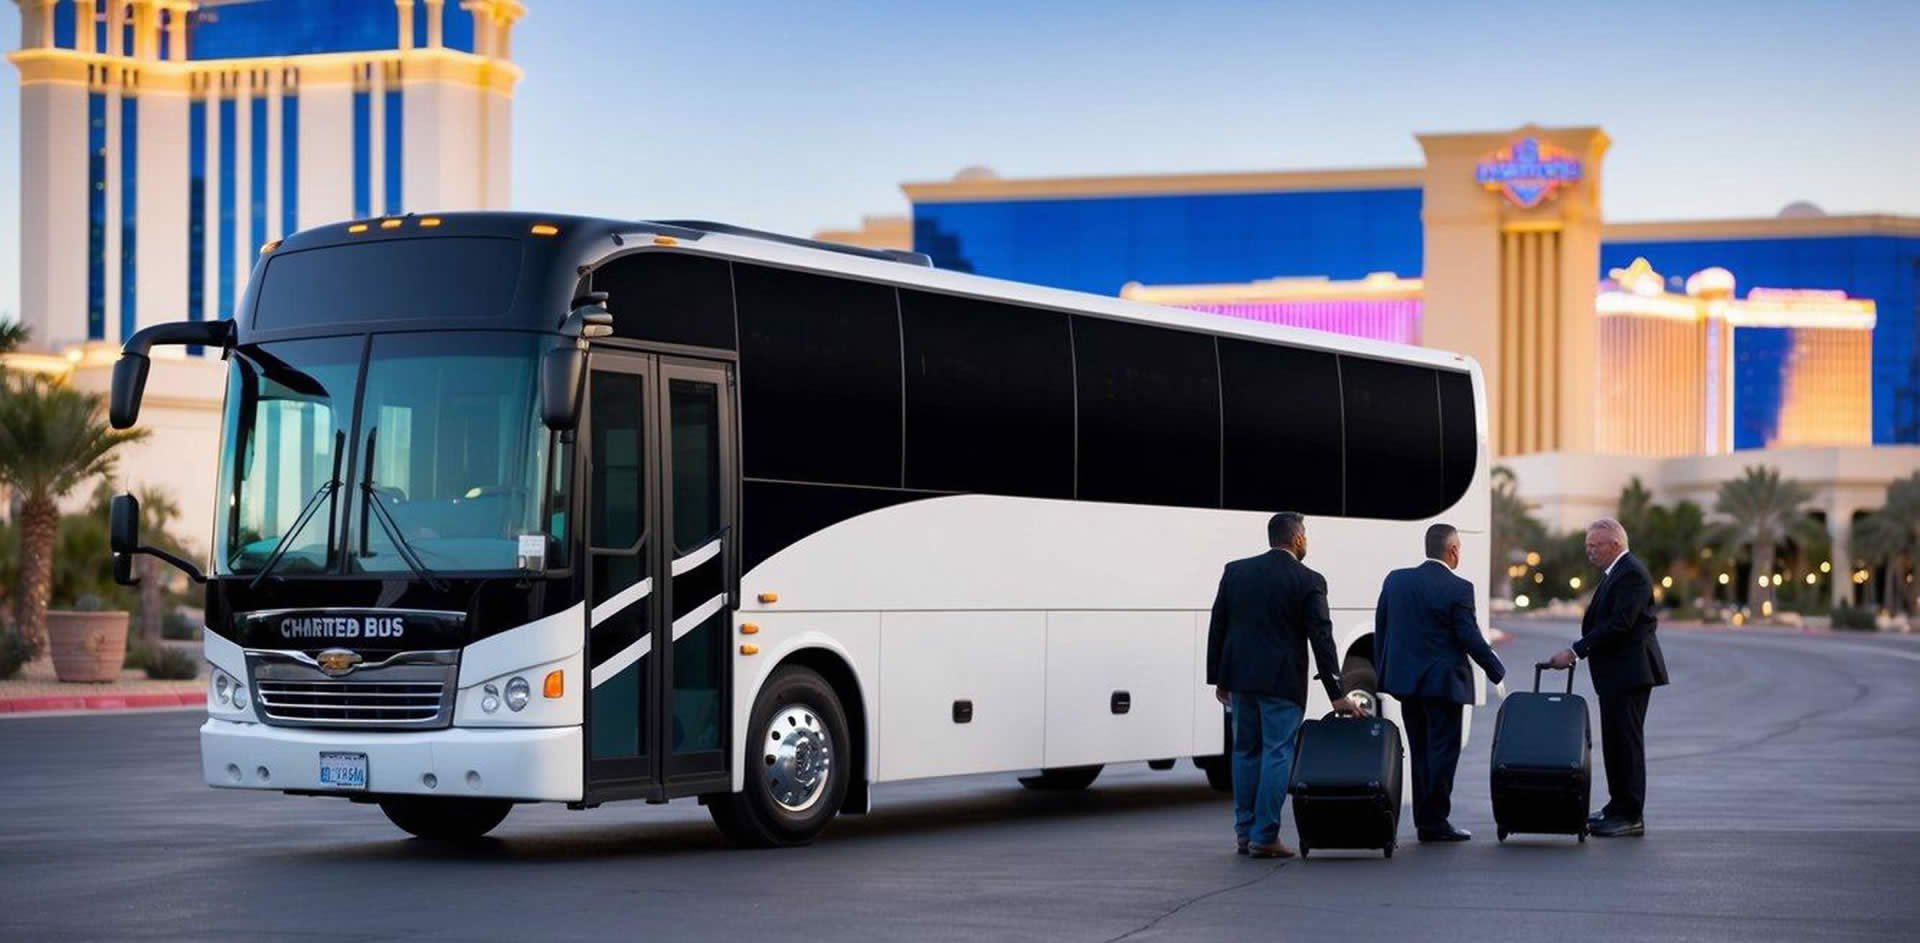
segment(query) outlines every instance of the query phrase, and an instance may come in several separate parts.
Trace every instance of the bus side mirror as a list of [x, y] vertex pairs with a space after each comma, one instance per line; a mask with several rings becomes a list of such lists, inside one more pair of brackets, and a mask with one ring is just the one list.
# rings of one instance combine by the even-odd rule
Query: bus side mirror
[[119, 494], [113, 498], [110, 507], [109, 532], [109, 546], [113, 556], [113, 577], [119, 585], [131, 586], [139, 583], [133, 572], [132, 561], [135, 554], [146, 554], [158, 558], [183, 571], [196, 583], [206, 583], [206, 576], [190, 562], [161, 549], [139, 546], [139, 503], [133, 495]]
[[114, 365], [109, 406], [109, 423], [116, 429], [128, 429], [136, 423], [151, 363], [148, 355], [152, 347], [160, 345], [193, 345], [226, 348], [233, 346], [236, 340], [236, 330], [233, 320], [175, 322], [153, 325], [137, 332], [124, 344], [122, 356]]
[[554, 432], [567, 432], [574, 429], [578, 421], [585, 357], [585, 353], [572, 345], [550, 349], [541, 357], [539, 375], [541, 395], [541, 412], [543, 423]]
[[113, 497], [110, 507], [109, 545], [114, 554], [132, 554], [137, 552], [139, 545], [138, 501], [132, 494], [120, 494]]

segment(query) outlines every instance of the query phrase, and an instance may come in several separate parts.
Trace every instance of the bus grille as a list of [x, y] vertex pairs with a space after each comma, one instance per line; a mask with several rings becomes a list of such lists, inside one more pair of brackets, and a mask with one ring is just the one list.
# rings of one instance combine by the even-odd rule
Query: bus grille
[[434, 682], [371, 682], [337, 681], [304, 683], [261, 681], [257, 689], [265, 716], [271, 720], [313, 723], [433, 724], [440, 719], [445, 684]]
[[281, 726], [427, 729], [447, 727], [451, 722], [458, 667], [457, 652], [403, 652], [371, 666], [358, 668], [345, 678], [328, 677], [303, 652], [247, 651], [258, 717], [267, 724]]

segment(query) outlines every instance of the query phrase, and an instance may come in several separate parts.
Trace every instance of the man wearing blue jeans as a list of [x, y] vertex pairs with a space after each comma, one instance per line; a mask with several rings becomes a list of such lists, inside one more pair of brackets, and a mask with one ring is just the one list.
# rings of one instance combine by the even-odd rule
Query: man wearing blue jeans
[[1278, 838], [1293, 753], [1294, 736], [1302, 720], [1308, 681], [1308, 645], [1333, 709], [1340, 714], [1364, 715], [1364, 711], [1341, 693], [1324, 577], [1304, 565], [1307, 543], [1303, 516], [1283, 511], [1268, 521], [1269, 552], [1227, 564], [1213, 605], [1208, 640], [1207, 682], [1215, 686], [1216, 697], [1232, 711], [1236, 852], [1258, 858], [1288, 858], [1294, 854]]

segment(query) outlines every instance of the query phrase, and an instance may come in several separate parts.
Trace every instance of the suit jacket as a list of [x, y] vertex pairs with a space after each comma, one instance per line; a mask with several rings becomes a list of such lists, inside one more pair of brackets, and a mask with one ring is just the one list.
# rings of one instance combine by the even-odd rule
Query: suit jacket
[[1473, 703], [1477, 691], [1469, 660], [1480, 665], [1494, 683], [1505, 677], [1505, 666], [1489, 646], [1477, 624], [1474, 586], [1438, 560], [1429, 560], [1419, 566], [1396, 570], [1387, 575], [1375, 611], [1375, 660], [1381, 690], [1397, 697], [1428, 697], [1459, 704]]
[[1668, 683], [1668, 673], [1656, 635], [1657, 624], [1651, 577], [1643, 563], [1630, 554], [1623, 554], [1597, 587], [1582, 619], [1582, 638], [1571, 646], [1574, 652], [1590, 662], [1590, 674], [1597, 693], [1613, 693]]
[[1213, 605], [1208, 639], [1207, 682], [1238, 693], [1278, 696], [1304, 706], [1307, 697], [1309, 643], [1320, 671], [1314, 676], [1322, 681], [1331, 700], [1342, 696], [1324, 578], [1285, 551], [1277, 548], [1261, 555], [1227, 564]]

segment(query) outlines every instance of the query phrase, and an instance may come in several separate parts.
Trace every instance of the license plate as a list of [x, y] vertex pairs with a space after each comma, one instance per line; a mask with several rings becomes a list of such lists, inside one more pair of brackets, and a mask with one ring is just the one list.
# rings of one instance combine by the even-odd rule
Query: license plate
[[340, 789], [367, 789], [368, 764], [367, 755], [362, 753], [320, 752], [319, 757], [319, 783], [322, 787]]

